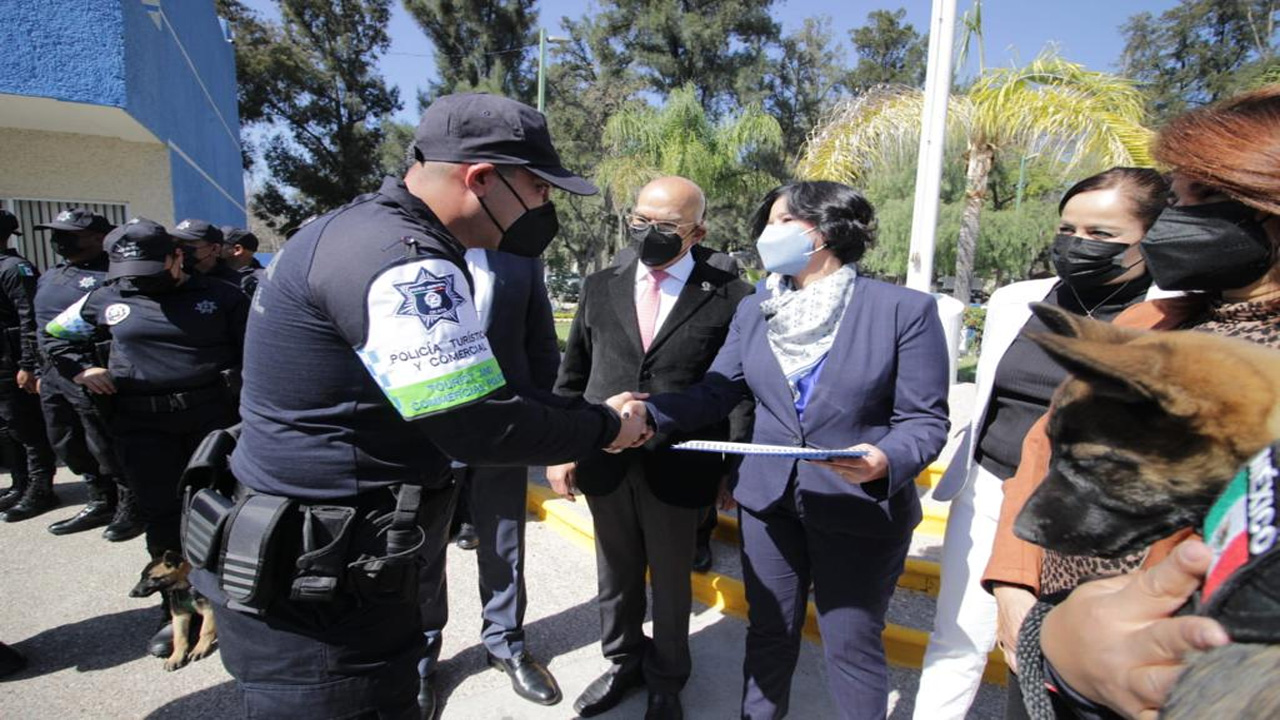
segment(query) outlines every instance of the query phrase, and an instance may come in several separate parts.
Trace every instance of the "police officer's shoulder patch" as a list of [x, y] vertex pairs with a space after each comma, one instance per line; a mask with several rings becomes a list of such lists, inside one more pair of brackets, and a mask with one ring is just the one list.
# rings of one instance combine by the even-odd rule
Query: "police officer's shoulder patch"
[[23, 276], [30, 277], [35, 276], [35, 269], [29, 262], [21, 261], [17, 265], [18, 273]]
[[366, 296], [366, 336], [357, 351], [368, 371], [401, 415], [410, 420], [451, 409], [484, 398], [506, 384], [482, 327], [461, 268], [446, 259], [425, 258], [394, 265], [374, 278]]
[[129, 316], [131, 309], [126, 303], [113, 303], [105, 308], [103, 318], [106, 325], [111, 326], [116, 325], [123, 321]]

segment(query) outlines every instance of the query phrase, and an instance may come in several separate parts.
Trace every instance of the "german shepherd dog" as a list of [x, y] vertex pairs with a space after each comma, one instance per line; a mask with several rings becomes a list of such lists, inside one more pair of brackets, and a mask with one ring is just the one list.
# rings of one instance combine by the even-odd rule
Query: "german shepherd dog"
[[[1037, 304], [1032, 309], [1052, 331], [1032, 338], [1071, 373], [1056, 391], [1048, 432], [1053, 452], [1049, 472], [1015, 520], [1014, 534], [1037, 545], [1066, 554], [1119, 557], [1141, 549], [1183, 528], [1200, 526], [1218, 496], [1245, 462], [1280, 437], [1280, 352], [1254, 343], [1198, 332], [1156, 332], [1127, 329], [1073, 315], [1055, 307]], [[1280, 646], [1235, 644], [1195, 657], [1165, 708], [1163, 718], [1280, 717], [1276, 678], [1280, 676]]]
[[[191, 586], [187, 578], [192, 567], [178, 552], [166, 551], [163, 555], [150, 561], [143, 570], [139, 581], [130, 592], [130, 597], [145, 597], [161, 592], [172, 620], [173, 632], [173, 651], [163, 664], [166, 671], [174, 671], [193, 661], [202, 659], [210, 655], [216, 644], [216, 626], [211, 604]], [[195, 648], [190, 648], [190, 634], [193, 617], [197, 614], [201, 617], [201, 625]]]

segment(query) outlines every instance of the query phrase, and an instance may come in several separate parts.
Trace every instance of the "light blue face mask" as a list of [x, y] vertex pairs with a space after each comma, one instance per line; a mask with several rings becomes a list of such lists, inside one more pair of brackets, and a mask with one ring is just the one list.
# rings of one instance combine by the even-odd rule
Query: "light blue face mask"
[[757, 251], [767, 271], [784, 275], [793, 275], [803, 269], [808, 262], [809, 256], [824, 248], [825, 244], [817, 248], [812, 248], [812, 240], [806, 236], [817, 228], [804, 229], [794, 224], [777, 224], [765, 226], [757, 241]]

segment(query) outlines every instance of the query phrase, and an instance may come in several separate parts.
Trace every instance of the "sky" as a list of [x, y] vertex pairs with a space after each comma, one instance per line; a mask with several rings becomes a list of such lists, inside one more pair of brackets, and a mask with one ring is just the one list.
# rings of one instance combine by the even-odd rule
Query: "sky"
[[[1032, 59], [1045, 47], [1054, 43], [1065, 58], [1095, 70], [1114, 71], [1124, 44], [1118, 28], [1131, 16], [1144, 10], [1157, 14], [1177, 4], [1177, 0], [984, 0], [982, 10], [987, 66], [1018, 64]], [[844, 49], [846, 62], [852, 66], [855, 57], [849, 39], [849, 30], [865, 24], [867, 14], [874, 10], [905, 8], [908, 22], [923, 34], [930, 24], [931, 0], [891, 0], [887, 2], [867, 2], [863, 0], [778, 0], [773, 10], [785, 33], [800, 27], [807, 16], [829, 16], [833, 43]], [[436, 76], [430, 43], [399, 2], [394, 2], [389, 30], [392, 41], [390, 52], [379, 63], [383, 76], [398, 89], [404, 106], [395, 119], [416, 124], [417, 114], [416, 93]], [[578, 0], [541, 0], [540, 23], [551, 34], [559, 33], [561, 17], [577, 18], [597, 11], [597, 3]], [[274, 18], [274, 0], [248, 0], [247, 5]], [[958, 16], [970, 7], [972, 0], [957, 0]]]

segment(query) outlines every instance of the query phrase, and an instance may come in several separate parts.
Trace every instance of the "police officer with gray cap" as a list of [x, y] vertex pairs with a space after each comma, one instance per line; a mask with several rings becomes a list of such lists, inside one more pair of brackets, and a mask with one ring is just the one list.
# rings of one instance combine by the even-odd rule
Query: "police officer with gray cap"
[[[402, 178], [388, 177], [378, 190], [305, 224], [271, 261], [255, 294], [246, 345], [241, 434], [229, 464], [240, 489], [222, 531], [223, 552], [203, 556], [230, 558], [213, 572], [193, 571], [192, 584], [215, 601], [221, 658], [239, 684], [246, 714], [256, 717], [433, 717], [437, 706], [433, 693], [420, 693], [417, 663], [426, 651], [418, 604], [440, 602], [444, 585], [418, 589], [416, 556], [435, 558], [446, 541], [454, 499], [449, 460], [538, 466], [580, 456], [599, 448], [624, 447], [648, 433], [635, 417], [622, 418], [609, 406], [567, 401], [557, 408], [519, 396], [510, 390], [476, 313], [464, 252], [468, 247], [495, 248], [531, 257], [542, 253], [558, 230], [551, 188], [591, 194], [595, 187], [562, 167], [540, 112], [499, 96], [468, 94], [441, 97], [425, 111], [415, 139], [416, 160]], [[206, 526], [219, 518], [202, 503], [188, 508], [188, 527]]]
[[48, 440], [37, 394], [37, 372], [40, 364], [36, 333], [34, 298], [39, 274], [33, 265], [7, 244], [12, 235], [22, 235], [17, 218], [7, 210], [0, 210], [0, 329], [0, 415], [13, 442], [6, 444], [13, 485], [0, 496], [0, 516], [7, 522], [16, 522], [40, 515], [58, 505], [52, 487], [56, 458]]
[[[47, 355], [45, 326], [67, 308], [104, 283], [109, 263], [103, 244], [105, 237], [114, 227], [106, 218], [85, 208], [72, 208], [61, 212], [54, 219], [34, 228], [51, 231], [49, 239], [62, 261], [40, 276], [35, 299], [35, 313], [42, 359], [39, 394], [50, 441], [55, 451], [70, 470], [82, 477], [89, 492], [89, 502], [74, 517], [51, 524], [48, 531], [56, 535], [75, 533], [107, 525], [102, 536], [111, 541], [123, 541], [141, 535], [143, 528], [135, 513], [132, 495], [118, 471], [105, 414], [85, 389], [59, 370]], [[92, 355], [95, 347], [85, 346], [86, 354]]]
[[[163, 226], [144, 218], [134, 218], [107, 235], [106, 248], [110, 261], [106, 285], [90, 292], [47, 324], [47, 349], [61, 370], [92, 393], [110, 398], [114, 439], [124, 474], [136, 496], [139, 514], [145, 524], [146, 546], [150, 559], [181, 549], [179, 479], [195, 447], [209, 432], [237, 423], [235, 389], [249, 300], [236, 286], [183, 271], [183, 250]], [[110, 335], [111, 349], [108, 367], [103, 368], [82, 353], [83, 344], [98, 337], [101, 331]], [[171, 623], [165, 623], [147, 645], [152, 654], [163, 655], [172, 637]]]

